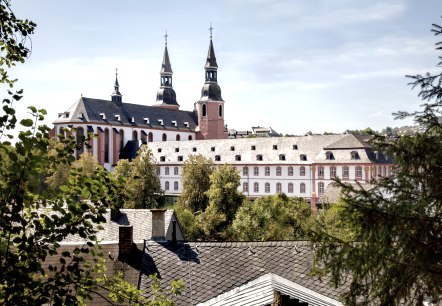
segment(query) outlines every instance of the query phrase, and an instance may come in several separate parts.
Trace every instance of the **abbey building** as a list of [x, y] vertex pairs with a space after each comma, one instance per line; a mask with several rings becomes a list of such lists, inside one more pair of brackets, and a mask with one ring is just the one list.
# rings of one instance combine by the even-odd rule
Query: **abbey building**
[[152, 142], [217, 139], [225, 139], [229, 137], [224, 124], [224, 101], [221, 95], [221, 89], [217, 81], [217, 71], [218, 67], [211, 35], [205, 67], [205, 82], [202, 87], [200, 99], [195, 103], [195, 109], [188, 111], [180, 109], [173, 86], [173, 73], [167, 47], [167, 39], [165, 46], [163, 59], [160, 72], [160, 87], [156, 96], [156, 102], [152, 105], [126, 103], [120, 91], [117, 74], [115, 79], [114, 90], [109, 100], [82, 97], [71, 107], [67, 111], [60, 113], [58, 119], [54, 121], [55, 134], [64, 133], [63, 128], [75, 128], [76, 137], [80, 141], [83, 136], [90, 133], [98, 135], [89, 141], [90, 148], [82, 147], [75, 153], [79, 156], [87, 149], [106, 169], [111, 170], [120, 158], [133, 158], [142, 143]]

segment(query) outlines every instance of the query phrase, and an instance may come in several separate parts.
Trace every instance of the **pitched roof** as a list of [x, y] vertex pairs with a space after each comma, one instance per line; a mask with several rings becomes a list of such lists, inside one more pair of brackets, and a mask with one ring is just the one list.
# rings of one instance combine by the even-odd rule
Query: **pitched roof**
[[210, 42], [207, 56], [207, 60], [205, 66], [205, 68], [217, 68], [218, 66], [216, 60], [215, 52], [214, 49], [212, 39], [210, 39]]
[[345, 134], [342, 138], [324, 147], [324, 149], [332, 150], [335, 149], [360, 149], [369, 148], [370, 146], [365, 142], [357, 138], [355, 135], [351, 134]]
[[168, 243], [162, 243], [147, 241], [144, 251], [140, 283], [140, 289], [145, 290], [146, 294], [150, 294], [150, 279], [146, 276], [153, 273], [158, 273], [164, 288], [174, 279], [180, 279], [184, 281], [186, 286], [182, 294], [176, 298], [177, 305], [196, 305], [210, 300], [241, 286], [271, 273], [312, 291], [318, 293], [318, 299], [323, 296], [336, 301], [345, 288], [334, 289], [330, 287], [329, 280], [324, 278], [322, 281], [309, 275], [313, 258], [313, 252], [311, 243], [300, 241], [260, 242], [190, 242], [173, 247]]
[[[55, 121], [54, 124], [65, 123], [94, 123], [103, 124], [139, 126], [141, 127], [167, 129], [189, 131], [194, 131], [197, 125], [197, 114], [192, 111], [185, 111], [144, 105], [125, 103], [118, 105], [114, 102], [107, 100], [82, 97]], [[149, 119], [147, 124], [145, 118]], [[176, 126], [173, 122], [176, 121]]]

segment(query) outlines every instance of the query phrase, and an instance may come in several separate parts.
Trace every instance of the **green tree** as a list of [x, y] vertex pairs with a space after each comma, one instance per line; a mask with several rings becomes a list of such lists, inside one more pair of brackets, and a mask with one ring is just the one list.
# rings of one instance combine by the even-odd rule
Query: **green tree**
[[240, 182], [240, 177], [238, 171], [228, 165], [223, 165], [214, 170], [210, 177], [210, 187], [207, 193], [209, 200], [209, 204], [206, 209], [198, 218], [200, 221], [204, 232], [207, 238], [222, 238], [221, 233], [225, 231], [232, 222], [238, 209], [241, 205], [245, 197], [238, 189]]
[[[441, 123], [442, 91], [442, 73], [434, 75], [428, 74], [411, 76], [412, 86], [420, 88], [419, 96], [426, 102], [421, 110], [412, 113], [400, 112], [395, 115], [399, 119], [412, 117], [421, 129], [414, 134], [402, 135], [394, 138], [387, 136], [376, 136], [373, 145], [390, 156], [394, 156], [396, 161], [396, 169], [391, 177], [380, 179], [371, 190], [366, 190], [338, 181], [337, 184], [343, 189], [343, 200], [342, 207], [339, 211], [339, 218], [346, 221], [347, 225], [353, 236], [355, 242], [349, 242], [321, 232], [312, 233], [312, 238], [316, 245], [316, 268], [314, 272], [331, 274], [333, 285], [339, 285], [346, 281], [350, 283], [349, 291], [342, 296], [346, 305], [423, 305], [425, 301], [439, 304], [442, 300], [442, 205], [442, 127]], [[442, 27], [434, 25], [433, 31], [437, 35], [442, 35]]]
[[277, 194], [272, 196], [266, 196], [259, 198], [254, 201], [244, 201], [243, 205], [240, 207], [232, 224], [232, 228], [231, 233], [235, 239], [247, 241], [289, 240], [299, 239], [304, 237], [304, 233], [301, 225], [311, 214], [311, 210], [309, 204], [301, 198], [288, 197], [284, 194]]
[[163, 194], [162, 192], [159, 178], [157, 174], [158, 165], [154, 160], [151, 150], [144, 145], [140, 150], [138, 156], [130, 162], [127, 160], [120, 160], [115, 168], [114, 174], [116, 178], [125, 178], [124, 192], [126, 196], [126, 201], [124, 205], [127, 208], [158, 208], [161, 204]]
[[212, 172], [213, 162], [209, 159], [200, 154], [196, 155], [190, 155], [183, 165], [182, 182], [182, 191], [177, 204], [193, 212], [203, 211], [206, 209], [208, 202], [207, 192], [210, 186], [210, 175]]

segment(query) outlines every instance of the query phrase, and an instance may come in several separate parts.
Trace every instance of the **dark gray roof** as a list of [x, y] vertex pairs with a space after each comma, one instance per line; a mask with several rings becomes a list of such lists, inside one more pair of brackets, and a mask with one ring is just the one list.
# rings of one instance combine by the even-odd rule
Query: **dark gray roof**
[[140, 281], [140, 289], [145, 290], [146, 294], [150, 294], [150, 280], [147, 275], [157, 273], [165, 290], [173, 279], [180, 279], [184, 281], [186, 286], [184, 292], [176, 298], [177, 305], [195, 305], [217, 297], [221, 294], [230, 291], [267, 274], [272, 273], [331, 299], [337, 300], [339, 295], [345, 288], [334, 289], [330, 287], [328, 279], [323, 278], [322, 281], [309, 275], [313, 258], [313, 250], [310, 242], [298, 241], [260, 242], [191, 242], [172, 247], [170, 243], [162, 243], [147, 241], [145, 250], [143, 251], [142, 274]]
[[345, 136], [338, 140], [324, 147], [325, 150], [330, 149], [328, 150], [339, 149], [358, 149], [369, 148], [370, 146], [362, 140], [358, 139], [355, 135], [351, 134], [346, 134]]
[[[123, 103], [119, 105], [114, 102], [107, 100], [97, 99], [82, 97], [67, 111], [60, 116], [54, 123], [92, 123], [105, 124], [146, 127], [147, 128], [159, 128], [188, 131], [194, 131], [197, 125], [197, 116], [196, 112], [171, 109], [144, 105], [136, 104]], [[148, 118], [149, 123], [147, 124], [145, 118]], [[185, 122], [189, 123], [187, 128]], [[176, 121], [176, 127], [173, 122]], [[132, 123], [132, 117], [134, 120]]]
[[169, 58], [167, 46], [166, 45], [164, 52], [163, 60], [161, 69], [160, 73], [173, 73], [172, 70], [170, 60]]
[[209, 49], [208, 51], [207, 60], [205, 66], [205, 68], [215, 68], [215, 70], [218, 66], [216, 60], [216, 58], [213, 45], [212, 39], [210, 39]]

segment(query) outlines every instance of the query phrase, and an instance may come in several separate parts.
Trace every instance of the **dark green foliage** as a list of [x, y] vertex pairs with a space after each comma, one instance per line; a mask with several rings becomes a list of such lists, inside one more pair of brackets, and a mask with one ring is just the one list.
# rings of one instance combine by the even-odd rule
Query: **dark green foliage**
[[[411, 113], [399, 112], [397, 118], [413, 117], [415, 122], [419, 125], [419, 131], [414, 134], [403, 135], [398, 137], [376, 136], [373, 143], [378, 149], [395, 158], [397, 165], [392, 176], [378, 181], [372, 190], [364, 190], [338, 181], [337, 183], [343, 190], [343, 200], [342, 207], [339, 211], [339, 219], [344, 220], [354, 239], [353, 243], [320, 231], [312, 233], [312, 238], [316, 245], [316, 273], [330, 273], [334, 284], [341, 284], [349, 274], [350, 290], [343, 296], [345, 304], [354, 305], [422, 305], [424, 301], [442, 302], [442, 127], [441, 123], [442, 91], [441, 85], [442, 74], [432, 75], [431, 74], [411, 76], [413, 87], [420, 88], [419, 96], [426, 102], [422, 110]], [[442, 34], [442, 28], [435, 25], [434, 30], [436, 35]]]

